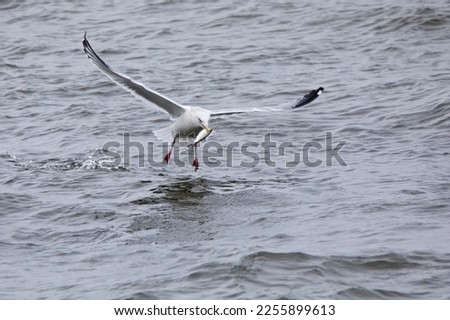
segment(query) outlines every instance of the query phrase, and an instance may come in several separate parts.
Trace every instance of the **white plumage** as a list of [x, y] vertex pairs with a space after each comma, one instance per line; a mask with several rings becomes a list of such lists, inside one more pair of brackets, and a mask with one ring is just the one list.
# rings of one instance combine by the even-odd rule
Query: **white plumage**
[[171, 142], [171, 148], [163, 159], [168, 163], [174, 144], [178, 141], [192, 141], [191, 145], [194, 149], [194, 159], [193, 166], [197, 172], [199, 165], [196, 153], [196, 147], [198, 143], [206, 138], [211, 133], [212, 129], [208, 127], [208, 122], [210, 118], [211, 114], [208, 110], [198, 107], [190, 106], [183, 106], [155, 91], [146, 87], [142, 84], [116, 71], [108, 66], [96, 53], [88, 41], [85, 33], [82, 43], [84, 51], [88, 57], [96, 67], [108, 76], [112, 80], [125, 89], [140, 99], [153, 104], [159, 107], [169, 115], [175, 121], [168, 127], [153, 131], [156, 137], [164, 141]]
[[[176, 142], [191, 142], [188, 146], [192, 147], [194, 151], [194, 157], [193, 166], [197, 172], [199, 165], [196, 150], [197, 145], [211, 134], [212, 130], [208, 125], [209, 120], [211, 116], [221, 116], [238, 113], [261, 112], [281, 111], [277, 108], [266, 108], [262, 109], [256, 108], [245, 110], [240, 109], [211, 112], [203, 108], [191, 106], [184, 106], [147, 87], [125, 75], [122, 74], [109, 67], [95, 52], [88, 41], [86, 32], [82, 41], [84, 51], [94, 65], [116, 83], [140, 99], [158, 107], [169, 115], [174, 121], [170, 126], [159, 129], [153, 131], [156, 137], [163, 141], [171, 143], [171, 148], [164, 158], [167, 163], [169, 161], [173, 148]], [[317, 95], [322, 93], [323, 89], [321, 86]], [[295, 102], [291, 108], [297, 108]], [[308, 103], [314, 99], [310, 99], [310, 101], [306, 101], [303, 105]]]

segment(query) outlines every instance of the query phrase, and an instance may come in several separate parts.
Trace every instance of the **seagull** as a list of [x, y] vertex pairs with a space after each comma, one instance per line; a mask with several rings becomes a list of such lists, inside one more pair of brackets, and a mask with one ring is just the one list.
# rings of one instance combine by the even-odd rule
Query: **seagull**
[[[197, 155], [197, 147], [199, 143], [207, 138], [213, 130], [208, 123], [211, 116], [222, 116], [232, 114], [267, 111], [278, 111], [281, 109], [269, 108], [262, 109], [256, 108], [244, 110], [238, 109], [210, 112], [209, 110], [196, 106], [188, 106], [180, 104], [149, 88], [127, 76], [116, 71], [110, 67], [99, 57], [90, 44], [85, 33], [82, 42], [84, 51], [87, 56], [94, 65], [114, 82], [140, 99], [158, 107], [163, 111], [167, 113], [173, 121], [169, 126], [158, 130], [152, 130], [157, 138], [164, 141], [171, 142], [171, 146], [168, 152], [164, 157], [164, 161], [168, 163], [175, 144], [182, 141], [188, 141], [192, 142], [187, 146], [193, 148], [194, 154], [193, 167], [196, 172], [199, 168], [199, 163]], [[298, 103], [299, 99], [292, 106], [294, 108], [299, 107]], [[313, 99], [301, 105], [310, 103]], [[321, 88], [320, 94], [323, 88]]]

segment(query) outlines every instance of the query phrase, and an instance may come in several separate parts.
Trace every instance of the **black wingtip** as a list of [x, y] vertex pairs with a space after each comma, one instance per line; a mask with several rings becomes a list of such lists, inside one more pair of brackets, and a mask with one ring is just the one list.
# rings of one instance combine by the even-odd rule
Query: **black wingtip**
[[92, 61], [97, 61], [99, 62], [108, 68], [110, 67], [99, 57], [90, 44], [87, 38], [87, 34], [85, 31], [84, 37], [82, 41], [83, 45], [83, 49], [88, 58]]
[[85, 51], [88, 43], [87, 36], [87, 32], [85, 32], [84, 35], [83, 39], [82, 40], [83, 48]]
[[319, 87], [318, 89], [310, 91], [310, 92], [297, 100], [292, 106], [293, 109], [304, 106], [305, 105], [310, 103], [316, 99], [324, 90], [324, 88], [323, 87]]

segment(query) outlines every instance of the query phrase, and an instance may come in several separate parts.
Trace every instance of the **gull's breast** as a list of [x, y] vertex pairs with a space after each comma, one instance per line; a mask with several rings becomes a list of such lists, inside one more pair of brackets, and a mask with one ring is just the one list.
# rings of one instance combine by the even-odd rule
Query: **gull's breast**
[[176, 119], [173, 125], [173, 136], [178, 134], [180, 139], [190, 138], [195, 139], [198, 133], [203, 129], [200, 123], [199, 117], [195, 113], [188, 109], [187, 111], [183, 113], [180, 117]]

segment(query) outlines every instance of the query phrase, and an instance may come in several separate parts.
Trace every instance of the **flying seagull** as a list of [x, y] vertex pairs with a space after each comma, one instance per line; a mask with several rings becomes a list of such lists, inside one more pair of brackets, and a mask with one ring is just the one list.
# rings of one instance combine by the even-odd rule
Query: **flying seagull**
[[[170, 158], [173, 148], [176, 142], [187, 141], [191, 142], [188, 146], [193, 148], [194, 154], [193, 166], [196, 172], [199, 167], [199, 162], [197, 156], [197, 145], [211, 134], [212, 130], [209, 126], [208, 122], [211, 116], [221, 116], [230, 114], [254, 112], [257, 111], [274, 111], [280, 109], [259, 109], [257, 108], [245, 110], [230, 110], [211, 112], [201, 107], [182, 105], [149, 88], [125, 75], [116, 71], [105, 63], [95, 52], [89, 42], [85, 33], [82, 42], [84, 51], [93, 64], [101, 71], [107, 75], [111, 80], [145, 102], [149, 102], [154, 105], [158, 106], [161, 110], [167, 113], [173, 121], [170, 126], [157, 130], [152, 131], [157, 138], [164, 141], [171, 142], [171, 146], [168, 152], [164, 157], [164, 161], [168, 162]], [[314, 98], [307, 101], [299, 99], [292, 106], [293, 109], [304, 105], [315, 99], [324, 89], [321, 87]]]

